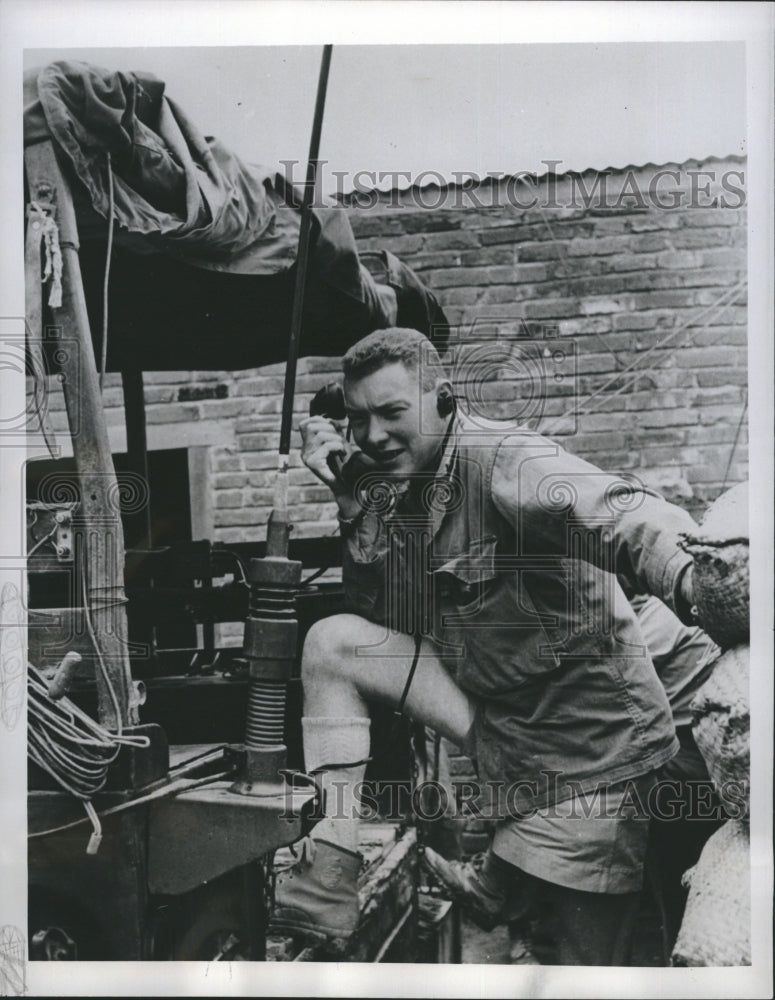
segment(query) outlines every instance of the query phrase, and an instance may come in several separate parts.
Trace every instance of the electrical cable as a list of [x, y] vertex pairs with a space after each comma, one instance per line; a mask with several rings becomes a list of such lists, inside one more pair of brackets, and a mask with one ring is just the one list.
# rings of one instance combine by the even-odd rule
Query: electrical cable
[[[199, 779], [179, 779], [172, 784], [157, 789], [147, 794], [109, 808], [95, 814], [98, 820], [139, 806], [161, 798], [168, 797], [234, 776], [235, 767], [225, 771]], [[68, 830], [85, 823], [91, 816], [85, 816], [53, 828], [28, 833], [28, 840], [51, 835]]]
[[[591, 406], [582, 405], [576, 410], [564, 415], [561, 419], [571, 416], [578, 418], [596, 413], [600, 407], [629, 389], [640, 379], [644, 377], [651, 377], [664, 362], [669, 360], [676, 352], [684, 347], [685, 343], [680, 343], [665, 351], [664, 356], [652, 364], [640, 369], [633, 370], [627, 377], [623, 378], [619, 386], [598, 399], [596, 404]], [[724, 334], [720, 334], [716, 340], [710, 342], [709, 346], [713, 346]], [[543, 433], [551, 433], [551, 428]]]
[[243, 561], [238, 554], [227, 549], [223, 549], [222, 551], [233, 557], [240, 571], [241, 577], [241, 583], [247, 585], [248, 583], [247, 575], [245, 565]]
[[129, 736], [110, 733], [66, 697], [54, 701], [49, 695], [49, 686], [42, 674], [32, 664], [28, 664], [28, 757], [45, 771], [68, 793], [81, 800], [94, 828], [86, 853], [96, 853], [101, 839], [101, 828], [98, 816], [90, 800], [106, 784], [108, 768], [116, 759], [122, 746], [145, 747], [151, 745], [147, 736]]
[[[235, 562], [239, 570], [241, 578], [240, 582], [246, 585], [248, 584], [246, 568], [244, 561], [238, 554], [221, 543], [215, 543], [212, 548], [211, 557], [218, 558], [224, 556], [228, 557]], [[217, 573], [213, 575], [219, 576], [223, 574]]]
[[201, 767], [223, 755], [226, 745], [218, 745], [217, 747], [208, 749], [190, 758], [185, 759], [176, 764], [169, 767], [169, 774], [185, 773], [188, 771]]
[[28, 558], [38, 550], [44, 543], [53, 538], [57, 531], [59, 526], [55, 524], [48, 534], [38, 540], [34, 546], [28, 551], [27, 556]]
[[87, 585], [85, 568], [81, 560], [80, 574], [82, 585], [84, 618], [89, 636], [93, 645], [103, 678], [113, 705], [116, 721], [116, 737], [121, 738], [123, 730], [122, 716], [117, 696], [105, 665], [101, 650], [92, 622], [89, 607], [89, 596], [87, 590]]
[[[701, 310], [696, 316], [682, 324], [676, 329], [671, 331], [645, 352], [639, 355], [621, 371], [615, 374], [585, 399], [578, 403], [574, 409], [558, 418], [547, 428], [542, 430], [542, 433], [551, 433], [552, 429], [560, 425], [562, 421], [570, 417], [582, 416], [595, 411], [588, 406], [592, 400], [601, 395], [611, 386], [618, 382], [629, 372], [629, 381], [604, 396], [602, 403], [623, 391], [629, 384], [653, 370], [667, 358], [663, 358], [654, 365], [638, 367], [645, 360], [657, 351], [664, 348], [669, 342], [698, 323], [705, 316], [731, 304], [731, 300], [745, 287], [747, 281], [741, 280], [737, 285], [723, 293], [715, 302]], [[677, 345], [673, 350], [678, 350], [681, 345]]]
[[122, 746], [146, 748], [151, 744], [147, 736], [124, 736], [120, 708], [91, 619], [85, 569], [81, 562], [80, 575], [82, 588], [84, 620], [115, 712], [116, 732], [111, 734], [67, 698], [54, 700], [49, 697], [49, 689], [42, 675], [32, 664], [28, 664], [28, 755], [66, 791], [82, 801], [93, 830], [86, 852], [93, 855], [99, 848], [102, 837], [100, 820], [90, 800], [106, 784], [108, 767], [116, 760]]
[[[675, 330], [671, 331], [645, 352], [639, 355], [621, 372], [615, 375], [595, 391], [580, 404], [577, 413], [583, 413], [590, 401], [600, 395], [629, 371], [637, 377], [648, 373], [656, 368], [657, 364], [661, 364], [665, 357], [652, 366], [635, 367], [657, 351], [664, 348], [668, 342], [695, 325], [708, 313], [712, 314], [720, 308], [726, 308], [734, 297], [746, 284], [744, 279], [735, 286], [720, 295], [718, 299], [690, 320], [682, 324]], [[614, 395], [621, 391], [620, 387], [609, 395]], [[677, 345], [670, 354], [679, 349], [681, 345]]]
[[323, 566], [310, 574], [300, 582], [300, 587], [302, 588], [307, 586], [320, 577], [329, 570], [332, 566]]
[[[665, 349], [664, 354], [652, 364], [639, 368], [631, 368], [626, 379], [622, 379], [619, 386], [597, 400], [597, 404], [592, 406], [587, 405], [591, 400], [600, 395], [602, 390], [598, 390], [589, 396], [575, 413], [576, 416], [584, 416], [597, 411], [599, 407], [626, 390], [640, 378], [652, 376], [664, 362], [670, 360], [676, 352], [686, 346], [686, 342], [681, 342], [668, 349]], [[647, 353], [664, 347], [668, 340], [678, 333], [690, 328], [694, 324], [687, 324], [683, 329], [673, 332], [653, 347]], [[722, 332], [707, 345], [712, 346], [718, 342], [724, 334]], [[613, 380], [609, 380], [603, 388], [607, 387], [620, 380], [618, 375]], [[721, 305], [721, 300], [715, 304], [721, 308], [725, 308], [728, 303]], [[626, 375], [626, 370], [620, 374]]]
[[734, 456], [736, 452], [742, 427], [748, 407], [748, 393], [746, 387], [743, 405], [737, 426], [733, 443], [730, 451], [723, 479], [722, 488], [722, 493], [726, 487]]
[[[300, 581], [300, 588], [303, 588], [311, 583], [333, 567], [331, 565], [327, 565], [319, 568]], [[337, 527], [327, 535], [322, 537], [332, 538], [341, 532], [337, 524]]]

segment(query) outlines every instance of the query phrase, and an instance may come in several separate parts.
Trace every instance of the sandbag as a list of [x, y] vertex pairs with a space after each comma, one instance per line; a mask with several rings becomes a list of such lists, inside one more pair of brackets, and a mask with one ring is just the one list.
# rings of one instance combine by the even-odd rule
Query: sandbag
[[749, 635], [750, 600], [749, 559], [748, 483], [741, 483], [720, 496], [707, 510], [696, 533], [683, 535], [682, 547], [693, 556], [694, 564], [693, 577], [695, 605], [701, 626], [714, 641], [724, 648], [748, 641]]
[[708, 679], [692, 700], [690, 707], [694, 718], [693, 733], [696, 744], [706, 763], [709, 773], [724, 806], [736, 819], [747, 819], [750, 802], [750, 694], [749, 685], [750, 665], [749, 646], [741, 645], [721, 653]]
[[672, 954], [672, 965], [677, 966], [742, 966], [751, 964], [750, 846], [748, 826], [741, 822], [729, 820], [708, 840], [696, 865], [683, 874], [683, 882], [690, 889], [682, 923]]

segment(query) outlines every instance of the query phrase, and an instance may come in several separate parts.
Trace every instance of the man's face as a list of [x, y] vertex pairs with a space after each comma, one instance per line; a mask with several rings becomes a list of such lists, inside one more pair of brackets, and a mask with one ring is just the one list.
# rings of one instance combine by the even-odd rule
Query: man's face
[[383, 470], [397, 477], [405, 477], [413, 473], [433, 469], [439, 458], [442, 440], [449, 418], [438, 415], [436, 389], [422, 391], [419, 372], [408, 370], [400, 361], [385, 366], [357, 380], [344, 379], [344, 392], [346, 408], [354, 441]]

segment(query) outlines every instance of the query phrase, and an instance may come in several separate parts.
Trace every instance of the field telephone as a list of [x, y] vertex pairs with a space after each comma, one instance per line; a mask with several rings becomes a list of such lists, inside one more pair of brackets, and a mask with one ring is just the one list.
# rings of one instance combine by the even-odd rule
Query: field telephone
[[[318, 390], [310, 403], [309, 410], [310, 416], [321, 416], [337, 422], [343, 422], [347, 419], [343, 392], [341, 384], [331, 381]], [[328, 454], [327, 462], [332, 474], [342, 483], [350, 488], [366, 473], [374, 471], [375, 465], [360, 452], [356, 452], [347, 458], [341, 453]], [[349, 441], [350, 433], [349, 426], [345, 436]]]

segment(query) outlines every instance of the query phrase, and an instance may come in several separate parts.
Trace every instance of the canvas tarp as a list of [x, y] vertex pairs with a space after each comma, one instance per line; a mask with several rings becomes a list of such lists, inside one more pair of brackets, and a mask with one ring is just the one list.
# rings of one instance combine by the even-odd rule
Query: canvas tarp
[[[183, 110], [165, 94], [165, 83], [148, 73], [107, 71], [82, 62], [59, 61], [25, 75], [24, 145], [51, 140], [73, 194], [81, 245], [81, 265], [92, 332], [102, 327], [102, 295], [111, 194], [115, 244], [110, 263], [108, 369], [139, 366], [146, 370], [247, 368], [284, 360], [289, 329], [300, 219], [299, 196], [280, 175], [241, 160], [214, 137], [204, 137]], [[302, 355], [338, 355], [367, 331], [395, 323], [428, 331], [446, 322], [438, 303], [409, 268], [390, 254], [384, 254], [384, 277], [377, 281], [360, 261], [347, 213], [340, 206], [314, 207], [311, 249], [305, 297]]]

